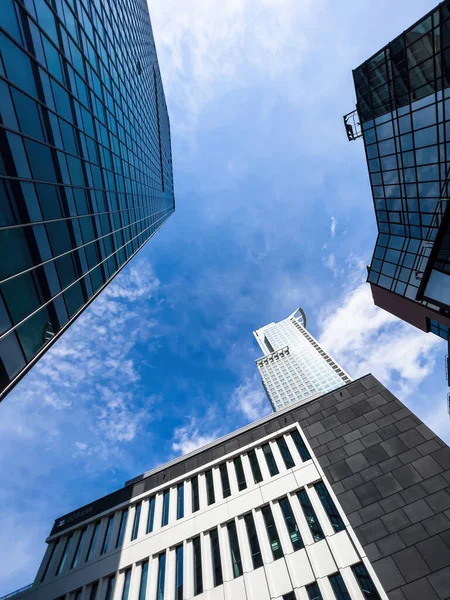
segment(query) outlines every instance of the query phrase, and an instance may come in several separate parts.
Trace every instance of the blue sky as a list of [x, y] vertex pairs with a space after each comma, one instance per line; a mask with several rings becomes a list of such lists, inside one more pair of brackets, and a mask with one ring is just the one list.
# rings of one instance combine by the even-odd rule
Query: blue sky
[[449, 443], [450, 427], [445, 404], [444, 341], [422, 333], [373, 307], [364, 272], [375, 242], [376, 228], [362, 142], [347, 143], [341, 116], [355, 105], [351, 70], [434, 6], [434, 2], [419, 0], [336, 2], [329, 0], [182, 0], [150, 1], [150, 9], [171, 121], [177, 210], [153, 239], [3, 402], [0, 422], [2, 487], [0, 491], [0, 596], [32, 581], [45, 548], [45, 539], [55, 518], [122, 486], [127, 479], [254, 420], [269, 410], [253, 361], [260, 355], [251, 331], [269, 322], [283, 319], [301, 304], [307, 313], [309, 329], [354, 378], [372, 372]]

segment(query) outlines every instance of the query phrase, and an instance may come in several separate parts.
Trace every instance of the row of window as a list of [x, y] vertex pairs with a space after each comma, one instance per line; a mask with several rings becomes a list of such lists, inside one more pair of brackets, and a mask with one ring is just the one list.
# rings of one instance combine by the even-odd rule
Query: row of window
[[[223, 525], [222, 537], [217, 526], [206, 533], [210, 544], [202, 544], [200, 536], [194, 537], [190, 542], [192, 546], [191, 559], [193, 594], [198, 595], [204, 592], [204, 564], [212, 565], [212, 583], [214, 587], [222, 585], [224, 581], [223, 566], [223, 545], [227, 540], [233, 578], [237, 578], [243, 575], [243, 568], [240, 543], [235, 519]], [[256, 510], [261, 513], [273, 560], [281, 559], [284, 555], [283, 549], [271, 505], [266, 505]], [[253, 569], [257, 569], [263, 566], [263, 558], [253, 512], [243, 515], [243, 528], [246, 532]], [[295, 518], [290, 499], [286, 496], [278, 500], [289, 537], [294, 552], [305, 547]], [[313, 507], [307, 489], [299, 489], [296, 494], [299, 505], [315, 541], [324, 539], [323, 531]], [[342, 531], [345, 526], [327, 489], [323, 482], [319, 480], [314, 487], [325, 511], [335, 531]], [[361, 563], [351, 567], [366, 599], [379, 600], [378, 593], [364, 565]], [[180, 544], [174, 548], [175, 554], [175, 600], [183, 600], [183, 572], [184, 546]], [[167, 553], [162, 551], [156, 558], [158, 559], [156, 600], [164, 600], [168, 583], [165, 578]], [[340, 573], [329, 576], [329, 580], [337, 600], [350, 600], [347, 589]], [[141, 570], [138, 600], [146, 600], [148, 577], [148, 561], [141, 564]], [[131, 572], [131, 567], [125, 571], [121, 600], [128, 600]], [[318, 584], [314, 583], [306, 587], [310, 599], [320, 600], [322, 596]], [[106, 600], [111, 600], [117, 576], [113, 575], [108, 578]], [[97, 589], [94, 583], [88, 600], [96, 600]], [[210, 552], [209, 560], [205, 562], [204, 552]], [[288, 594], [284, 598], [288, 600], [293, 596]]]
[[[130, 506], [120, 512], [120, 523], [114, 539], [112, 539], [116, 513], [111, 514], [107, 519], [100, 547], [100, 555], [123, 546]], [[93, 557], [99, 543], [100, 530], [102, 521], [98, 520], [91, 529], [90, 537], [88, 542], [88, 526], [83, 527], [76, 543], [76, 549], [70, 567], [72, 569], [78, 567], [86, 542], [88, 546], [84, 561], [89, 561]], [[284, 464], [287, 469], [295, 467], [295, 462], [284, 436], [280, 436], [274, 440], [280, 452]], [[270, 475], [275, 476], [280, 472], [269, 441], [260, 447]], [[222, 497], [225, 499], [232, 495], [228, 469], [228, 465], [225, 461], [217, 467], [220, 477]], [[212, 468], [205, 471], [203, 475], [206, 487], [206, 501], [208, 506], [216, 503], [216, 492]], [[248, 487], [241, 456], [237, 456], [232, 461], [237, 483], [238, 491], [243, 491]], [[256, 452], [254, 448], [247, 452], [248, 459], [254, 483], [257, 484], [263, 481], [263, 477]], [[294, 443], [302, 461], [310, 460], [311, 456], [298, 430], [296, 429], [288, 433]], [[200, 510], [199, 474], [190, 479], [192, 514]], [[183, 482], [176, 487], [176, 520], [182, 519], [185, 515], [185, 487]], [[76, 532], [72, 532], [65, 538], [63, 555], [55, 572], [56, 576], [60, 575], [66, 566], [67, 557], [74, 541]], [[169, 525], [171, 490], [167, 489], [162, 494], [162, 506], [160, 527]], [[148, 502], [148, 515], [144, 534], [152, 533], [155, 527], [156, 496], [151, 496]], [[135, 540], [139, 535], [142, 507], [142, 501], [135, 504], [133, 523], [131, 531], [131, 541]], [[51, 555], [44, 572], [41, 581], [45, 579], [55, 550], [58, 545], [59, 541], [53, 544]]]

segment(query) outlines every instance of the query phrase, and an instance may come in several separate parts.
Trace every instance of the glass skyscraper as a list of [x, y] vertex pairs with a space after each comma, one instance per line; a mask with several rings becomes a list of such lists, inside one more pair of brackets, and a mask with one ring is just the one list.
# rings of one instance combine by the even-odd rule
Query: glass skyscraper
[[448, 340], [450, 321], [450, 212], [449, 201], [450, 133], [450, 2], [446, 0], [353, 71], [357, 102], [356, 111], [344, 117], [349, 140], [363, 137], [378, 228], [378, 236], [368, 276], [375, 304], [425, 331], [430, 331]]
[[310, 400], [327, 392], [335, 390], [351, 381], [348, 375], [320, 346], [306, 329], [306, 316], [300, 307], [286, 319], [277, 323], [272, 323], [255, 331], [254, 336], [265, 355], [256, 361], [262, 380], [263, 385], [274, 411], [278, 410], [297, 402]]
[[163, 224], [175, 209], [169, 121], [146, 0], [2, 0], [0, 30], [0, 195], [0, 399]]

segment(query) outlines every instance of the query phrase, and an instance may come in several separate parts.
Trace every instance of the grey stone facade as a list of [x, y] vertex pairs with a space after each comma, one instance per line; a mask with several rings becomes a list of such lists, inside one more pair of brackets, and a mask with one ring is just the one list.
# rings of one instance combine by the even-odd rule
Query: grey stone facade
[[303, 429], [345, 512], [391, 600], [446, 600], [450, 598], [450, 448], [371, 375], [295, 410], [294, 415]]

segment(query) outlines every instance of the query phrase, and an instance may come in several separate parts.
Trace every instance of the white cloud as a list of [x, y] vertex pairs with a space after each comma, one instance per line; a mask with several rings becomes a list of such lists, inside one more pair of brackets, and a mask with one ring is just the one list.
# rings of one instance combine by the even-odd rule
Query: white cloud
[[337, 359], [348, 373], [355, 378], [371, 372], [402, 398], [408, 397], [433, 370], [437, 356], [442, 349], [441, 340], [432, 334], [427, 334], [402, 321], [374, 305], [369, 284], [360, 283], [344, 296], [337, 308], [322, 312], [319, 325], [321, 331], [320, 342], [327, 351]]
[[231, 399], [232, 406], [239, 411], [250, 421], [254, 421], [270, 413], [272, 408], [259, 379], [256, 375], [252, 378], [246, 378], [244, 382], [234, 390]]
[[342, 271], [337, 265], [335, 256], [332, 252], [327, 257], [323, 257], [322, 260], [323, 264], [333, 273], [333, 277], [336, 278], [342, 273]]
[[176, 428], [173, 433], [172, 448], [173, 451], [182, 455], [189, 453], [217, 439], [220, 435], [217, 429], [210, 434], [200, 433], [200, 429], [207, 426], [206, 421], [205, 420], [201, 426], [196, 418], [191, 417], [188, 424], [182, 427]]
[[330, 230], [331, 238], [334, 238], [336, 233], [337, 221], [337, 220], [333, 215], [331, 218], [331, 228]]

